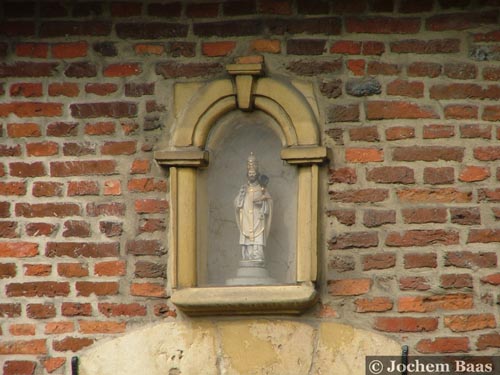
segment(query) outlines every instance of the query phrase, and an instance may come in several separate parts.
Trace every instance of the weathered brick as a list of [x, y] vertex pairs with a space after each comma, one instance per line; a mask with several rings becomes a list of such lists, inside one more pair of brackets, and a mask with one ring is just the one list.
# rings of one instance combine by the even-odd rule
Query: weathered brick
[[66, 256], [74, 258], [83, 257], [95, 258], [110, 257], [117, 257], [119, 253], [119, 243], [115, 242], [103, 243], [81, 242], [48, 242], [46, 246], [45, 255], [48, 257], [59, 257]]
[[374, 323], [374, 329], [381, 331], [394, 333], [401, 332], [430, 332], [435, 331], [438, 327], [438, 319], [433, 317], [424, 317], [420, 318], [410, 317], [377, 317]]
[[470, 229], [468, 238], [467, 239], [467, 243], [485, 243], [500, 242], [500, 229]]
[[56, 182], [50, 182], [38, 181], [33, 183], [32, 194], [36, 197], [47, 197], [62, 196], [63, 192], [63, 184]]
[[409, 208], [407, 209], [403, 209], [402, 213], [405, 223], [413, 224], [432, 223], [443, 223], [447, 221], [447, 213], [446, 209], [442, 208]]
[[71, 317], [78, 316], [91, 316], [92, 314], [92, 306], [90, 303], [68, 302], [63, 302], [61, 306], [61, 312], [63, 316]]
[[16, 265], [13, 263], [0, 263], [0, 279], [9, 278], [15, 277], [17, 273]]
[[434, 245], [453, 245], [459, 243], [459, 232], [451, 230], [436, 229], [434, 230], [411, 230], [400, 232], [388, 232], [385, 242], [386, 246], [395, 247], [427, 246]]
[[377, 227], [386, 224], [394, 224], [396, 221], [396, 212], [393, 210], [379, 210], [371, 209], [365, 211], [363, 217], [363, 224], [367, 227]]
[[[407, 276], [399, 278], [399, 286], [400, 290], [408, 290], [423, 291], [430, 290], [431, 286], [428, 278], [420, 276]], [[406, 266], [406, 261], [405, 264]]]
[[52, 304], [46, 303], [42, 304], [38, 303], [27, 304], [27, 315], [29, 318], [36, 319], [45, 319], [52, 318], [56, 316], [56, 310], [54, 305]]
[[99, 321], [79, 320], [79, 328], [80, 326], [79, 332], [86, 334], [110, 334], [123, 333], [126, 328], [126, 322], [104, 321]]
[[428, 54], [451, 53], [456, 53], [460, 52], [460, 39], [442, 39], [424, 40], [410, 39], [408, 40], [400, 40], [395, 42], [391, 42], [390, 45], [391, 52], [398, 53], [407, 53]]
[[160, 199], [139, 199], [134, 202], [135, 211], [138, 213], [163, 213], [167, 211], [169, 206], [168, 201]]
[[14, 283], [6, 285], [6, 295], [9, 297], [46, 297], [65, 296], [69, 295], [70, 289], [69, 283], [65, 282], [41, 281], [36, 282]]
[[437, 185], [442, 184], [452, 184], [455, 180], [455, 172], [453, 167], [425, 167], [424, 170], [424, 182], [427, 184]]
[[452, 125], [446, 125], [433, 124], [429, 125], [425, 125], [423, 129], [423, 138], [426, 139], [450, 138], [455, 135], [455, 127]]
[[169, 62], [158, 63], [155, 70], [156, 74], [160, 75], [167, 79], [172, 78], [186, 77], [190, 78], [193, 77], [204, 76], [214, 74], [222, 71], [222, 65], [219, 63], [201, 63], [203, 62], [197, 63], [180, 63], [176, 61], [167, 61]]
[[384, 189], [357, 189], [359, 190], [341, 191], [330, 191], [329, 194], [331, 200], [340, 202], [349, 203], [360, 203], [377, 202], [381, 202], [388, 199], [389, 195], [388, 190]]
[[394, 267], [396, 264], [396, 255], [391, 253], [379, 253], [373, 254], [363, 256], [362, 261], [364, 271], [386, 269]]
[[328, 242], [328, 246], [329, 250], [349, 249], [354, 248], [367, 248], [374, 247], [378, 246], [379, 241], [378, 238], [378, 234], [375, 232], [347, 232], [335, 236], [331, 238]]
[[92, 345], [94, 341], [93, 339], [85, 337], [86, 338], [80, 337], [67, 337], [60, 340], [56, 340], [52, 342], [52, 347], [55, 351], [64, 352], [66, 351], [77, 352], [88, 346]]
[[141, 278], [166, 278], [166, 269], [164, 264], [160, 264], [155, 262], [142, 261], [135, 262], [134, 276]]
[[79, 103], [71, 104], [70, 107], [71, 115], [76, 118], [84, 118], [107, 117], [117, 118], [128, 117], [135, 117], [138, 111], [136, 103], [126, 102], [101, 102], [99, 103]]
[[93, 294], [96, 296], [100, 296], [117, 295], [119, 291], [119, 286], [117, 282], [101, 282], [81, 281], [77, 281], [75, 285], [78, 297], [79, 296], [87, 297]]
[[38, 62], [25, 62], [19, 61], [11, 64], [5, 63], [0, 63], [0, 78], [11, 77], [49, 77], [53, 76], [59, 64], [58, 63]]
[[291, 39], [287, 41], [287, 54], [292, 55], [321, 55], [325, 50], [326, 40], [312, 39]]
[[370, 101], [365, 106], [368, 120], [398, 119], [434, 119], [439, 117], [435, 110], [431, 107], [427, 106], [421, 106], [415, 103], [399, 101]]
[[393, 149], [392, 158], [396, 161], [422, 161], [433, 162], [441, 160], [448, 161], [456, 161], [461, 162], [464, 157], [465, 147], [453, 147], [431, 146], [410, 146], [408, 147], [397, 147]]
[[328, 269], [340, 273], [344, 272], [353, 271], [356, 263], [354, 257], [349, 255], [345, 256], [340, 255], [336, 254], [328, 257]]
[[447, 252], [445, 255], [445, 261], [444, 265], [462, 268], [467, 268], [471, 269], [480, 268], [495, 268], [497, 265], [497, 254], [494, 252], [484, 252], [474, 253], [470, 251], [456, 251], [452, 252]]
[[309, 76], [314, 76], [324, 74], [332, 74], [339, 73], [342, 68], [342, 59], [331, 59], [322, 61], [310, 60], [298, 60], [292, 61], [287, 65], [287, 69], [293, 73], [298, 75]]
[[126, 243], [127, 253], [138, 256], [147, 255], [162, 255], [165, 250], [160, 241], [154, 240], [131, 240]]
[[43, 94], [43, 87], [41, 83], [15, 83], [10, 86], [9, 92], [12, 97], [20, 96], [26, 98], [37, 97], [41, 97]]
[[339, 105], [332, 105], [328, 107], [327, 115], [328, 121], [333, 123], [340, 122], [346, 122], [359, 121], [360, 112], [358, 104], [351, 104], [343, 105], [337, 104]]
[[93, 175], [105, 175], [114, 174], [116, 171], [116, 160], [82, 160], [80, 161], [74, 161], [52, 162], [50, 164], [50, 175], [54, 177], [82, 176]]
[[112, 303], [104, 302], [98, 304], [99, 312], [107, 317], [127, 316], [128, 317], [145, 316], [147, 312], [147, 307], [138, 303]]
[[433, 78], [437, 77], [441, 74], [442, 68], [440, 64], [431, 62], [415, 62], [408, 65], [407, 71], [409, 76], [420, 77], [428, 77]]
[[31, 218], [42, 217], [56, 217], [79, 216], [81, 213], [81, 209], [79, 205], [74, 203], [36, 203], [32, 204], [26, 203], [17, 203], [15, 206], [15, 210], [16, 216]]
[[391, 299], [387, 297], [374, 297], [372, 298], [359, 298], [355, 300], [356, 307], [355, 311], [359, 313], [380, 312], [388, 311], [393, 309], [393, 303]]
[[480, 350], [484, 350], [488, 348], [499, 348], [500, 346], [500, 333], [495, 332], [493, 333], [489, 333], [481, 335], [479, 337], [476, 343], [477, 349]]
[[434, 31], [457, 30], [464, 30], [487, 24], [496, 24], [497, 22], [496, 15], [491, 12], [483, 12], [479, 13], [458, 13], [434, 15], [428, 18], [425, 25], [427, 30]]
[[410, 34], [417, 33], [420, 27], [420, 21], [418, 18], [404, 17], [381, 17], [348, 17], [346, 20], [346, 30], [350, 33], [365, 33], [388, 34]]
[[47, 354], [46, 339], [34, 339], [32, 340], [22, 340], [8, 341], [4, 341], [0, 343], [0, 355], [43, 355]]
[[472, 281], [472, 276], [469, 274], [444, 274], [446, 275], [441, 275], [440, 280], [440, 286], [443, 288], [448, 289], [473, 288]]
[[394, 183], [401, 184], [411, 184], [415, 183], [414, 170], [408, 167], [378, 167], [376, 168], [367, 169], [366, 176], [367, 181], [373, 181], [371, 182], [390, 184]]
[[468, 337], [438, 337], [432, 340], [430, 339], [423, 339], [418, 342], [416, 346], [416, 350], [421, 353], [427, 354], [438, 353], [465, 353], [469, 352], [469, 341]]
[[42, 22], [39, 27], [39, 36], [43, 38], [50, 38], [76, 36], [106, 36], [110, 34], [112, 27], [111, 22], [91, 20], [83, 21], [60, 21], [50, 20], [52, 21]]
[[371, 279], [367, 278], [361, 278], [357, 279], [348, 279], [332, 280], [328, 280], [327, 284], [328, 286], [328, 293], [334, 296], [352, 296], [361, 295], [369, 292], [373, 283]]

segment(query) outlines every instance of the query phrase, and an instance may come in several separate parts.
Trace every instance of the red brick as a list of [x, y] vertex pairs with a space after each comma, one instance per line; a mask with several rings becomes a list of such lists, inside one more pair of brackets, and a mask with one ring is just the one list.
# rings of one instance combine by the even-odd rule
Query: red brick
[[281, 52], [281, 44], [280, 40], [274, 39], [256, 39], [251, 42], [250, 46], [250, 50], [252, 51], [268, 53], [273, 53], [277, 54]]
[[371, 41], [364, 41], [362, 44], [362, 54], [365, 55], [378, 55], [378, 56], [382, 55], [385, 51], [385, 46], [383, 42]]
[[89, 203], [87, 206], [87, 214], [94, 217], [97, 216], [118, 216], [120, 217], [125, 215], [126, 207], [123, 203], [114, 202], [112, 203], [100, 203], [102, 204]]
[[20, 57], [43, 58], [48, 58], [48, 43], [17, 43], [15, 46], [15, 50], [16, 56]]
[[392, 127], [385, 130], [386, 140], [389, 141], [393, 141], [398, 140], [415, 138], [415, 129], [412, 127], [408, 127], [398, 126], [396, 127]]
[[367, 73], [371, 75], [397, 75], [401, 73], [401, 68], [399, 65], [376, 61], [369, 61], [367, 69]]
[[445, 119], [477, 119], [479, 110], [477, 106], [471, 105], [448, 105], [444, 107]]
[[41, 181], [33, 183], [32, 193], [34, 197], [49, 197], [62, 196], [63, 184], [56, 182], [48, 182]]
[[11, 278], [16, 276], [16, 265], [13, 263], [0, 263], [0, 279], [7, 278]]
[[366, 104], [367, 119], [372, 120], [395, 119], [413, 119], [426, 118], [431, 119], [439, 117], [433, 108], [418, 105], [418, 104], [408, 102], [388, 101], [371, 101]]
[[216, 42], [202, 42], [202, 54], [209, 57], [214, 57], [227, 56], [233, 51], [236, 46], [236, 42], [232, 41], [220, 41]]
[[374, 270], [386, 269], [394, 267], [396, 264], [396, 258], [395, 254], [385, 253], [378, 253], [376, 254], [372, 254], [363, 256], [362, 261], [363, 267], [363, 271]]
[[402, 210], [402, 215], [405, 223], [410, 224], [436, 223], [445, 223], [447, 220], [447, 210], [444, 208], [408, 208]]
[[132, 254], [137, 256], [144, 255], [162, 255], [165, 250], [160, 241], [156, 240], [129, 240], [126, 245], [127, 251], [128, 254]]
[[161, 284], [151, 283], [132, 283], [130, 287], [130, 291], [131, 295], [135, 296], [146, 297], [154, 297], [163, 298], [167, 296], [166, 292], [165, 285]]
[[398, 298], [398, 312], [433, 312], [437, 310], [455, 310], [470, 309], [474, 307], [473, 296], [469, 294], [449, 294], [447, 295], [434, 295], [425, 297], [419, 296], [406, 296]]
[[441, 160], [448, 161], [457, 161], [461, 162], [463, 160], [465, 148], [461, 147], [426, 146], [411, 146], [407, 147], [397, 147], [393, 149], [393, 161], [422, 161], [433, 162]]
[[346, 122], [359, 121], [359, 115], [360, 117], [359, 108], [359, 104], [349, 104], [347, 105], [332, 105], [328, 107], [328, 111], [327, 115], [328, 121], [333, 123], [340, 122]]
[[64, 122], [55, 122], [47, 125], [47, 136], [62, 137], [67, 137], [76, 136], [78, 133], [78, 123]]
[[160, 199], [141, 199], [134, 202], [135, 211], [138, 213], [163, 213], [167, 211], [169, 207], [168, 201]]
[[142, 44], [137, 44], [134, 46], [134, 50], [137, 55], [161, 55], [165, 53], [165, 46], [156, 44], [144, 44], [140, 43]]
[[45, 255], [48, 257], [61, 257], [66, 256], [74, 258], [83, 257], [95, 258], [110, 257], [117, 257], [119, 253], [119, 242], [105, 242], [101, 243], [83, 242], [48, 242], [46, 246]]
[[58, 225], [54, 224], [44, 223], [27, 223], [25, 228], [27, 236], [49, 236], [56, 232], [58, 228]]
[[85, 92], [91, 94], [93, 94], [101, 96], [105, 96], [114, 93], [118, 90], [118, 86], [116, 84], [110, 83], [87, 83], [85, 86]]
[[20, 96], [28, 98], [33, 97], [41, 97], [43, 94], [43, 87], [41, 83], [15, 83], [10, 86], [9, 92], [12, 97]]
[[355, 163], [383, 162], [384, 160], [384, 153], [382, 149], [372, 148], [346, 148], [345, 152], [345, 156], [346, 162]]
[[444, 274], [446, 275], [441, 275], [440, 280], [440, 287], [447, 289], [473, 288], [472, 280], [472, 276], [469, 274]]
[[375, 126], [369, 126], [365, 127], [361, 127], [349, 129], [349, 136], [351, 141], [357, 141], [376, 142], [380, 140], [377, 127]]
[[131, 117], [136, 117], [138, 109], [136, 103], [128, 102], [100, 102], [98, 103], [78, 103], [70, 104], [70, 111], [72, 116], [76, 118], [85, 118], [108, 117], [114, 118]]
[[0, 103], [0, 117], [6, 117], [12, 114], [16, 115], [18, 117], [49, 117], [62, 116], [62, 110], [63, 106], [61, 103], [33, 102], [11, 102], [9, 103]]
[[366, 174], [366, 180], [378, 183], [384, 183], [411, 184], [415, 183], [414, 173], [413, 169], [406, 167], [378, 167], [376, 168], [367, 169]]
[[425, 125], [423, 129], [423, 138], [426, 139], [451, 138], [455, 135], [455, 127], [452, 125], [440, 125], [432, 124], [430, 125]]
[[0, 257], [9, 257], [18, 258], [33, 257], [38, 255], [38, 243], [22, 242], [0, 242]]
[[87, 56], [88, 46], [87, 42], [82, 41], [78, 42], [59, 43], [52, 45], [52, 58], [69, 59], [74, 58], [83, 57]]
[[491, 125], [473, 124], [465, 124], [460, 126], [460, 138], [474, 138], [491, 139], [491, 132], [492, 130]]
[[35, 204], [23, 203], [16, 203], [15, 210], [16, 216], [27, 217], [25, 218], [48, 217], [56, 217], [79, 216], [81, 213], [81, 209], [79, 205], [74, 203], [39, 203]]
[[427, 18], [426, 23], [426, 29], [432, 31], [461, 30], [483, 26], [486, 24], [497, 24], [496, 14], [493, 12], [482, 12], [480, 13], [456, 13], [436, 15]]
[[430, 332], [435, 331], [438, 327], [438, 318], [426, 317], [419, 318], [409, 317], [377, 317], [374, 323], [374, 328], [379, 331], [396, 333], [401, 332]]
[[102, 147], [100, 152], [104, 155], [130, 155], [136, 153], [136, 141], [112, 141], [110, 142], [106, 142]]
[[9, 318], [20, 317], [21, 315], [21, 304], [15, 303], [0, 303], [0, 317], [5, 317]]
[[359, 203], [380, 202], [385, 201], [389, 196], [388, 190], [384, 189], [358, 189], [360, 190], [340, 191], [330, 191], [329, 194], [331, 200], [340, 202], [349, 203]]
[[7, 126], [7, 132], [8, 136], [12, 138], [33, 137], [41, 137], [41, 131], [39, 125], [35, 123], [8, 123]]
[[488, 348], [500, 348], [500, 333], [495, 332], [493, 333], [484, 334], [480, 336], [479, 337], [477, 341], [476, 344], [478, 350], [484, 350]]
[[494, 273], [496, 274], [491, 274], [487, 276], [482, 277], [481, 280], [482, 283], [493, 285], [500, 285], [500, 273]]
[[95, 195], [99, 195], [99, 186], [97, 181], [69, 181], [68, 184], [67, 196], [76, 196]]
[[69, 333], [74, 331], [74, 323], [69, 321], [59, 322], [49, 321], [49, 322], [45, 324], [44, 334], [58, 334]]
[[408, 34], [417, 33], [420, 28], [420, 21], [418, 18], [400, 17], [348, 17], [346, 20], [346, 29], [348, 33], [365, 33], [388, 34]]
[[79, 92], [79, 89], [78, 84], [74, 83], [52, 83], [50, 84], [49, 85], [48, 92], [50, 96], [59, 96], [74, 97], [78, 96]]
[[18, 238], [19, 236], [17, 229], [17, 227], [18, 223], [13, 221], [0, 221], [0, 238]]
[[110, 10], [112, 16], [117, 17], [127, 17], [140, 16], [141, 14], [142, 5], [140, 2], [122, 1], [119, 1], [111, 3]]
[[59, 276], [72, 278], [73, 277], [84, 277], [89, 275], [88, 266], [80, 263], [59, 263], [57, 266], [57, 271]]
[[497, 265], [497, 256], [495, 252], [484, 252], [474, 253], [470, 251], [456, 251], [454, 252], [447, 252], [445, 256], [445, 266], [451, 266], [455, 267], [464, 268], [475, 269], [476, 267], [481, 268], [495, 268]]
[[90, 175], [105, 175], [114, 174], [116, 171], [116, 160], [82, 160], [80, 161], [65, 161], [59, 162], [55, 161], [50, 163], [50, 175], [54, 177], [83, 176]]
[[79, 332], [86, 334], [110, 334], [123, 333], [126, 328], [126, 322], [103, 321], [99, 321], [79, 320], [79, 328], [80, 326]]
[[393, 81], [388, 84], [386, 90], [388, 95], [401, 96], [417, 98], [423, 97], [424, 88], [424, 84], [421, 82], [412, 82], [399, 79], [394, 81]]
[[146, 306], [142, 305], [138, 303], [108, 303], [104, 302], [98, 304], [99, 312], [107, 317], [128, 316], [126, 317], [145, 316], [147, 312]]
[[96, 296], [101, 296], [114, 295], [118, 294], [119, 286], [117, 282], [100, 282], [80, 281], [76, 281], [76, 287], [77, 295], [80, 296], [87, 297], [93, 294]]
[[436, 167], [438, 168], [430, 167], [425, 167], [424, 170], [424, 183], [429, 184], [435, 185], [442, 184], [450, 184], [454, 183], [455, 179], [455, 172], [453, 167]]
[[328, 291], [330, 295], [337, 296], [354, 296], [364, 294], [370, 291], [372, 284], [372, 280], [367, 278], [361, 278], [357, 279], [352, 279], [330, 280], [327, 282], [328, 286]]
[[31, 163], [19, 162], [14, 162], [9, 164], [10, 175], [14, 177], [38, 177], [45, 176], [46, 172], [45, 171], [45, 167], [43, 162], [35, 162]]
[[52, 270], [52, 265], [48, 264], [25, 264], [24, 266], [23, 264], [24, 271], [24, 275], [27, 276], [38, 276], [42, 277], [45, 276], [49, 276]]
[[330, 169], [329, 172], [329, 184], [338, 183], [343, 183], [352, 184], [356, 183], [357, 179], [356, 173], [355, 169], [349, 168], [340, 168], [336, 169]]
[[104, 77], [128, 77], [138, 75], [142, 73], [142, 69], [140, 63], [118, 63], [114, 64], [111, 64], [105, 67], [103, 73]]
[[165, 303], [159, 303], [154, 305], [154, 315], [160, 317], [173, 317], [173, 318], [177, 317], [177, 315], [176, 310], [171, 308], [172, 307]]
[[378, 234], [375, 232], [346, 232], [333, 237], [328, 241], [328, 249], [331, 250], [347, 249], [356, 248], [367, 248], [374, 247], [378, 246]]
[[433, 78], [438, 77], [441, 73], [442, 69], [441, 65], [437, 63], [427, 62], [414, 62], [409, 65], [407, 69], [408, 76], [413, 77], [428, 77]]
[[354, 55], [361, 54], [361, 52], [362, 42], [355, 41], [342, 40], [338, 41], [334, 41], [331, 46], [330, 49], [330, 53], [347, 54], [356, 54]]
[[366, 63], [365, 60], [357, 59], [355, 60], [348, 60], [346, 63], [346, 67], [356, 76], [361, 76], [365, 74]]
[[35, 371], [36, 366], [36, 362], [20, 360], [9, 360], [4, 363], [3, 368], [3, 375], [33, 375]]
[[63, 302], [61, 308], [61, 312], [63, 316], [67, 316], [71, 317], [76, 316], [91, 316], [92, 314], [92, 305], [89, 303], [81, 303], [67, 302]]
[[[424, 277], [416, 276], [408, 276], [406, 277], [401, 277], [399, 280], [399, 286], [400, 290], [407, 290], [424, 291], [428, 290], [432, 287], [429, 283], [429, 279]], [[406, 266], [406, 262], [405, 261], [405, 266]]]
[[107, 261], [105, 262], [99, 262], [94, 265], [94, 274], [98, 276], [122, 276], [126, 274], [126, 263], [123, 261]]
[[416, 350], [421, 353], [427, 354], [438, 353], [458, 353], [460, 352], [465, 353], [469, 352], [469, 339], [466, 337], [439, 337], [432, 340], [430, 339], [423, 339], [418, 342], [416, 346]]
[[26, 183], [24, 182], [0, 182], [0, 195], [7, 196], [21, 196], [26, 195]]
[[490, 177], [490, 172], [489, 168], [485, 167], [473, 166], [467, 166], [462, 169], [462, 170], [459, 176], [459, 180], [465, 182], [471, 182], [482, 181]]
[[[481, 202], [485, 201], [488, 202], [499, 202], [500, 200], [500, 189], [496, 189], [492, 190], [488, 189], [479, 189], [478, 192], [478, 201]], [[492, 209], [495, 211], [495, 208]]]
[[78, 237], [83, 238], [91, 236], [91, 230], [89, 222], [78, 220], [69, 220], [64, 223], [63, 237]]
[[36, 325], [34, 324], [29, 324], [25, 323], [27, 324], [11, 324], [9, 328], [9, 332], [14, 336], [34, 336], [36, 333]]
[[355, 301], [356, 309], [355, 311], [359, 313], [374, 312], [383, 312], [388, 311], [393, 309], [393, 303], [391, 299], [387, 297], [374, 297], [372, 298], [360, 298]]
[[34, 339], [32, 340], [26, 340], [6, 341], [0, 342], [0, 355], [14, 355], [18, 354], [27, 355], [42, 355], [47, 354], [46, 339]]
[[53, 304], [49, 304], [45, 303], [47, 304], [28, 304], [27, 307], [27, 315], [29, 318], [36, 319], [45, 319], [52, 318], [56, 316], [56, 310], [54, 305]]
[[66, 362], [66, 358], [60, 357], [49, 357], [42, 360], [43, 365], [45, 369], [48, 373], [52, 373], [63, 366]]
[[500, 229], [471, 229], [468, 236], [467, 243], [485, 243], [500, 242]]
[[500, 68], [499, 68], [492, 66], [491, 67], [487, 67], [483, 68], [483, 79], [488, 80], [495, 81], [499, 81], [500, 79]]
[[458, 231], [437, 229], [435, 230], [411, 230], [400, 232], [389, 232], [387, 235], [385, 245], [392, 247], [403, 247], [439, 245], [454, 245], [459, 243], [459, 235]]
[[367, 227], [377, 227], [386, 224], [394, 224], [396, 221], [396, 212], [392, 210], [378, 210], [372, 209], [374, 210], [365, 210], [363, 217], [363, 224]]
[[52, 346], [55, 351], [65, 352], [63, 351], [69, 351], [76, 352], [81, 350], [84, 348], [93, 344], [94, 340], [90, 338], [71, 337], [67, 337], [61, 340], [54, 340]]
[[57, 155], [59, 151], [59, 146], [56, 142], [47, 141], [45, 142], [27, 143], [26, 148], [27, 156], [50, 156]]
[[44, 297], [67, 296], [70, 291], [69, 283], [65, 282], [39, 281], [41, 282], [10, 283], [6, 287], [6, 295], [9, 297], [22, 297], [20, 296], [29, 297]]
[[[429, 91], [431, 99], [445, 100], [452, 99], [485, 99], [498, 100], [500, 97], [500, 87], [497, 85], [489, 85], [484, 87], [478, 84], [468, 83], [452, 83], [448, 84], [438, 84], [431, 86]], [[494, 111], [495, 107], [490, 108]]]

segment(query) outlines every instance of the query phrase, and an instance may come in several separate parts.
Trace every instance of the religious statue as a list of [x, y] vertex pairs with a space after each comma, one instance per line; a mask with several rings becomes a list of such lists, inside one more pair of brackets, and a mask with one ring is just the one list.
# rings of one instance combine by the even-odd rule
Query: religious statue
[[234, 202], [236, 216], [236, 220], [240, 233], [239, 243], [241, 247], [243, 261], [264, 262], [264, 249], [269, 232], [272, 214], [272, 199], [267, 189], [268, 177], [260, 174], [257, 160], [252, 152], [247, 161], [247, 183], [242, 186]]

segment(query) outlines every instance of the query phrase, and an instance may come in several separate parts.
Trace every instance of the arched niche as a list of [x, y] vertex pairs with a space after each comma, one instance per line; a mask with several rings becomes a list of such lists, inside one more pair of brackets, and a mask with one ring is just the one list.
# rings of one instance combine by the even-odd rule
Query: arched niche
[[[313, 304], [317, 297], [314, 283], [317, 277], [318, 185], [318, 167], [326, 158], [326, 148], [322, 146], [312, 90], [310, 86], [263, 76], [262, 63], [232, 64], [226, 67], [231, 78], [204, 83], [178, 83], [174, 90], [174, 118], [154, 155], [158, 163], [170, 169], [170, 278], [173, 291], [172, 300], [183, 312], [194, 315], [217, 313], [237, 314], [264, 313], [300, 313]], [[244, 122], [246, 132], [255, 122], [255, 133], [263, 132], [261, 136], [272, 138], [271, 133], [277, 138], [269, 153], [257, 137], [251, 141], [266, 154], [272, 155], [272, 150], [285, 170], [293, 169], [293, 189], [289, 189], [280, 199], [292, 202], [294, 215], [288, 226], [286, 235], [295, 237], [287, 246], [292, 253], [284, 258], [291, 271], [279, 271], [286, 277], [279, 277], [279, 282], [266, 285], [244, 285], [230, 286], [207, 282], [207, 268], [217, 248], [217, 236], [209, 236], [210, 219], [205, 213], [210, 211], [211, 194], [215, 194], [213, 186], [218, 190], [223, 188], [209, 183], [210, 160], [218, 155], [230, 155], [219, 149], [232, 143], [220, 142], [231, 132], [237, 133]], [[230, 170], [231, 179], [238, 173]], [[272, 159], [268, 164], [276, 165]], [[235, 157], [242, 158], [236, 151]]]

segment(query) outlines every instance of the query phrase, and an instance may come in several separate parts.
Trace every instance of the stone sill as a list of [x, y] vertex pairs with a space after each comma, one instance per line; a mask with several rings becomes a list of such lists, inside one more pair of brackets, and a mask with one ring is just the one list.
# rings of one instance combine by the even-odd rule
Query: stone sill
[[172, 302], [185, 313], [192, 316], [202, 315], [249, 314], [300, 314], [310, 307], [316, 302], [318, 295], [312, 283], [301, 283], [303, 284], [291, 285], [251, 286], [198, 287], [194, 288], [187, 288], [175, 290], [172, 296]]

